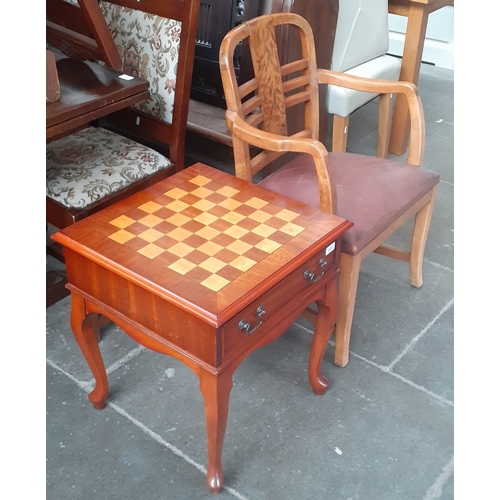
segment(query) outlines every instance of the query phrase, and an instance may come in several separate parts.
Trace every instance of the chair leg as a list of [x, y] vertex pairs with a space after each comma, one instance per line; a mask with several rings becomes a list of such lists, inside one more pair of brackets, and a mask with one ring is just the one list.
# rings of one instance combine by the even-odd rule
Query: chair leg
[[335, 354], [334, 363], [341, 367], [346, 366], [349, 361], [349, 351], [350, 339], [359, 275], [361, 262], [361, 258], [356, 256], [355, 257], [341, 252], [340, 263], [339, 286], [339, 307], [337, 321], [335, 331]]
[[332, 147], [332, 151], [337, 152], [346, 152], [347, 138], [348, 132], [349, 116], [343, 117], [337, 115], [333, 115]]
[[378, 132], [377, 157], [387, 159], [391, 128], [392, 106], [393, 99], [391, 94], [381, 94], [379, 98]]
[[413, 231], [410, 258], [410, 281], [411, 285], [420, 288], [423, 284], [423, 258], [429, 229], [436, 198], [437, 190], [437, 186], [435, 186], [432, 191], [431, 198], [428, 204], [423, 207], [416, 215]]

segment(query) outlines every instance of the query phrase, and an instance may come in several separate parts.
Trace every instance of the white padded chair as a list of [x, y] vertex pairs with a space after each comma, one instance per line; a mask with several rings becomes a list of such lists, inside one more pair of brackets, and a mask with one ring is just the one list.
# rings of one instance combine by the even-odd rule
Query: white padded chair
[[[394, 81], [400, 80], [401, 59], [386, 54], [389, 46], [388, 9], [388, 0], [339, 0], [339, 12], [333, 51], [331, 69], [356, 76]], [[346, 152], [349, 118], [351, 113], [375, 98], [377, 94], [362, 92], [329, 85], [327, 95], [327, 110], [333, 117], [332, 151]], [[392, 95], [386, 94], [380, 98], [377, 157], [387, 158], [392, 110]]]

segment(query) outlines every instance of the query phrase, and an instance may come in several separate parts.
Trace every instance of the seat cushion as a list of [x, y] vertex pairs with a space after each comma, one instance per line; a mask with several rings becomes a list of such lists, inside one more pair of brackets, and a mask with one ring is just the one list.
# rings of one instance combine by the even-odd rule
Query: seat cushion
[[[439, 175], [417, 167], [375, 157], [349, 153], [329, 153], [327, 160], [330, 178], [334, 180], [337, 190], [337, 215], [350, 221], [354, 224], [344, 235], [342, 241], [342, 251], [355, 256], [359, 252], [419, 199], [439, 182]], [[312, 159], [309, 155], [302, 155], [261, 181], [259, 185], [265, 188], [319, 209], [319, 190], [316, 172]]]
[[120, 135], [102, 128], [89, 127], [80, 131], [48, 144], [46, 148], [46, 195], [67, 207], [82, 208], [160, 170], [174, 165], [169, 159], [152, 149]]

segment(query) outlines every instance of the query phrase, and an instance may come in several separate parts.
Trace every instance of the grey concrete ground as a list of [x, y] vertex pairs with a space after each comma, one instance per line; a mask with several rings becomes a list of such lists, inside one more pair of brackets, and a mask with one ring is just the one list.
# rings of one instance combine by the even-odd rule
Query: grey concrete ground
[[[50, 500], [97, 499], [146, 500], [244, 499], [253, 500], [452, 500], [454, 496], [454, 72], [423, 65], [419, 86], [426, 114], [427, 140], [424, 168], [441, 174], [441, 183], [425, 255], [423, 288], [411, 288], [406, 265], [377, 255], [369, 256], [362, 267], [352, 335], [350, 363], [343, 369], [333, 365], [333, 343], [326, 353], [322, 369], [332, 384], [324, 396], [314, 396], [307, 381], [307, 363], [312, 328], [300, 318], [281, 339], [251, 354], [235, 373], [223, 457], [226, 484], [220, 495], [210, 495], [205, 485], [206, 445], [203, 404], [196, 376], [179, 361], [141, 348], [115, 326], [107, 326], [100, 344], [111, 384], [108, 406], [99, 412], [86, 399], [94, 381], [72, 336], [69, 324], [69, 302], [67, 298], [46, 310], [46, 498]], [[376, 143], [374, 102], [352, 114], [348, 149], [366, 153]], [[224, 169], [215, 145], [212, 158], [198, 158]], [[406, 225], [392, 241], [401, 245], [412, 228]]]

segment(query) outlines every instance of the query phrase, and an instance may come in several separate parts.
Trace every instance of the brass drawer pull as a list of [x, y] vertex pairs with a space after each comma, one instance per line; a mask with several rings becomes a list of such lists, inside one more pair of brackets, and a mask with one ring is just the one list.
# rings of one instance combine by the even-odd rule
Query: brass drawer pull
[[321, 270], [321, 272], [316, 278], [314, 273], [308, 269], [304, 272], [304, 279], [309, 279], [310, 283], [314, 283], [318, 281], [324, 274], [325, 271], [324, 268], [327, 264], [327, 263], [326, 259], [322, 258], [319, 261], [319, 266]]
[[241, 330], [245, 330], [245, 333], [249, 335], [256, 331], [262, 324], [263, 320], [262, 319], [262, 315], [264, 315], [265, 311], [263, 306], [259, 306], [256, 311], [257, 316], [259, 320], [258, 324], [256, 325], [251, 329], [250, 328], [251, 324], [244, 319], [240, 320], [238, 324], [238, 328]]

